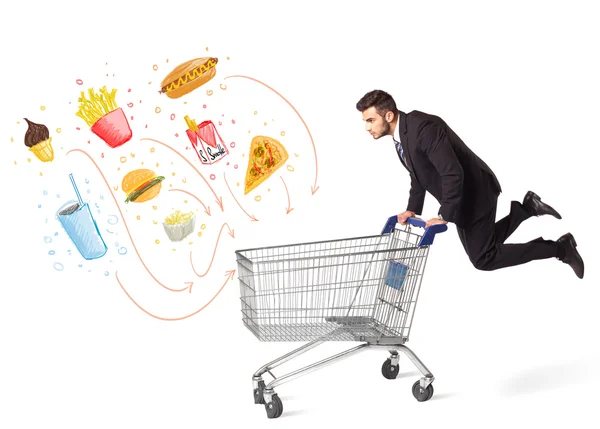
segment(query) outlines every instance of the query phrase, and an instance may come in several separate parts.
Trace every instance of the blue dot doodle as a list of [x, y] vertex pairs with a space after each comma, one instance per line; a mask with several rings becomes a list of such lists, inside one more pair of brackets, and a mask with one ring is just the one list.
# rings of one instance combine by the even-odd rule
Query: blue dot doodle
[[80, 269], [83, 265], [82, 264], [78, 264], [78, 266]]
[[100, 194], [100, 199], [103, 200], [104, 198], [103, 194]]
[[109, 219], [107, 221], [109, 225], [116, 225], [118, 222], [118, 217], [115, 215], [108, 215]]
[[60, 194], [57, 194], [56, 197], [59, 198], [60, 198]]
[[58, 232], [56, 232], [55, 231], [54, 236], [58, 236]]
[[120, 255], [124, 255], [127, 254], [127, 249], [125, 247], [121, 247], [118, 251], [118, 252]]
[[42, 207], [41, 204], [38, 204], [38, 208], [41, 208]]
[[56, 252], [53, 250], [51, 250], [47, 253], [50, 255], [54, 255]]
[[48, 191], [46, 190], [44, 190], [43, 193], [43, 195], [48, 195]]
[[59, 262], [55, 262], [53, 266], [57, 271], [63, 271], [64, 269], [64, 265]]
[[89, 179], [86, 178], [85, 181], [86, 184], [89, 184]]
[[52, 238], [48, 236], [45, 236], [44, 238], [44, 242], [46, 243], [50, 243], [52, 242]]
[[110, 275], [109, 274], [109, 272], [107, 271], [103, 274], [106, 276]]

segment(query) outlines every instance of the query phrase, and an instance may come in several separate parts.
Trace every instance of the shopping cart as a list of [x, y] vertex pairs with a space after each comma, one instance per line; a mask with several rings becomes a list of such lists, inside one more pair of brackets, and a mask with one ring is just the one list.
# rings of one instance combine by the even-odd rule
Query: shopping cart
[[[242, 250], [236, 251], [241, 295], [242, 321], [260, 341], [309, 341], [305, 345], [261, 367], [253, 376], [254, 399], [256, 404], [264, 404], [269, 418], [277, 418], [282, 414], [283, 406], [274, 388], [286, 382], [369, 348], [385, 348], [391, 353], [382, 366], [382, 375], [388, 379], [395, 379], [399, 371], [399, 352], [405, 353], [424, 376], [411, 387], [414, 397], [421, 402], [429, 400], [433, 394], [433, 376], [417, 356], [404, 344], [408, 340], [429, 249], [436, 233], [445, 231], [448, 227], [443, 224], [432, 225], [421, 235], [414, 233], [410, 226], [425, 227], [425, 220], [410, 217], [405, 229], [396, 228], [397, 216], [391, 216], [380, 235]], [[326, 341], [359, 341], [360, 345], [280, 377], [274, 377], [272, 369], [316, 347]], [[263, 379], [264, 373], [269, 373], [274, 379], [267, 385]]]

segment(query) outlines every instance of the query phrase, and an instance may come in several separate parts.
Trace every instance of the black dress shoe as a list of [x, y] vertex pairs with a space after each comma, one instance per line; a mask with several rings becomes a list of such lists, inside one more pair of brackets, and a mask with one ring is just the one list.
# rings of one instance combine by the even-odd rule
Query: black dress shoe
[[559, 257], [560, 260], [567, 264], [571, 266], [577, 276], [581, 279], [584, 275], [584, 263], [579, 253], [576, 249], [577, 244], [572, 234], [568, 233], [559, 238], [556, 243], [563, 249], [564, 253], [562, 258]]
[[553, 216], [558, 219], [562, 219], [561, 215], [549, 205], [542, 202], [540, 197], [532, 191], [528, 191], [525, 196], [522, 204], [526, 211], [533, 216], [539, 216], [548, 214]]

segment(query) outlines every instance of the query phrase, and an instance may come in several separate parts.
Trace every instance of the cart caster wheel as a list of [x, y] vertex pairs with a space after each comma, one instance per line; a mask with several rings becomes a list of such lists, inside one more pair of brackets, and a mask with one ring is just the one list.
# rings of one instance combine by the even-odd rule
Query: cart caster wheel
[[433, 386], [431, 383], [425, 390], [421, 389], [420, 382], [420, 380], [413, 384], [412, 391], [414, 397], [420, 402], [424, 402], [428, 400], [433, 396], [434, 390]]
[[399, 372], [399, 365], [393, 365], [391, 364], [391, 360], [389, 357], [383, 364], [381, 370], [382, 371], [382, 375], [387, 379], [396, 379], [397, 376]]
[[265, 404], [264, 398], [263, 395], [263, 391], [265, 387], [265, 385], [264, 381], [259, 381], [258, 385], [259, 387], [255, 389], [254, 390], [254, 398], [255, 404]]
[[277, 394], [273, 394], [271, 402], [265, 404], [265, 408], [267, 413], [268, 418], [272, 419], [280, 417], [283, 411], [283, 407], [282, 403]]

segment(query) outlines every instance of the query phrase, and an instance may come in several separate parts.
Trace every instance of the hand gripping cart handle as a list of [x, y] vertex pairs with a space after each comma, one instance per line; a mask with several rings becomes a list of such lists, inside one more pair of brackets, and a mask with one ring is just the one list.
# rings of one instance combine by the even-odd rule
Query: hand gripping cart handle
[[[366, 349], [385, 348], [391, 353], [380, 369], [386, 379], [395, 379], [399, 371], [399, 352], [404, 352], [423, 375], [412, 387], [413, 394], [419, 402], [432, 398], [434, 377], [421, 361], [405, 344], [408, 340], [429, 250], [435, 234], [447, 230], [447, 225], [436, 224], [425, 229], [422, 235], [413, 231], [412, 227], [425, 227], [425, 220], [410, 217], [405, 228], [397, 228], [397, 216], [391, 216], [380, 235], [241, 250], [236, 251], [243, 323], [261, 341], [307, 341], [305, 345], [261, 367], [253, 376], [254, 400], [256, 404], [264, 404], [269, 418], [278, 418], [283, 412], [282, 403], [274, 389], [278, 386]], [[278, 377], [271, 373], [273, 369], [327, 341], [356, 341], [362, 343], [354, 347]], [[267, 372], [274, 379], [267, 384], [262, 377]]]

